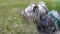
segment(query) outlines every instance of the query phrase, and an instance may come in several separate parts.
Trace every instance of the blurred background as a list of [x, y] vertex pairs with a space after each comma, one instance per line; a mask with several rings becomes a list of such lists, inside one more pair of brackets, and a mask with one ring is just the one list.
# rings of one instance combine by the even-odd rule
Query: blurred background
[[0, 34], [38, 34], [36, 27], [37, 26], [33, 23], [30, 23], [22, 18], [21, 19], [20, 12], [21, 10], [25, 8], [30, 4], [32, 3], [36, 3], [42, 1], [44, 1], [49, 11], [53, 10], [53, 9], [59, 12], [60, 14], [60, 0], [0, 0]]

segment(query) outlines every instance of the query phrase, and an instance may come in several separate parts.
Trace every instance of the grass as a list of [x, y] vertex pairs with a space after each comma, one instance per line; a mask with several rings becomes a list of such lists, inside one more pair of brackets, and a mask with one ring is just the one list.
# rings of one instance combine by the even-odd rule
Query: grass
[[[38, 34], [36, 27], [34, 23], [29, 23], [26, 19], [25, 21], [22, 17], [21, 19], [20, 13], [20, 9], [21, 10], [25, 8], [31, 3], [35, 3], [41, 1], [41, 0], [0, 0], [0, 34], [4, 34], [2, 33], [7, 34]], [[59, 10], [60, 12], [60, 7], [59, 9], [60, 4], [55, 0], [51, 1], [53, 0], [42, 0], [43, 1], [45, 2], [47, 7], [48, 7], [49, 11], [53, 9], [57, 10], [60, 14]], [[57, 4], [57, 5], [56, 6], [56, 4]]]

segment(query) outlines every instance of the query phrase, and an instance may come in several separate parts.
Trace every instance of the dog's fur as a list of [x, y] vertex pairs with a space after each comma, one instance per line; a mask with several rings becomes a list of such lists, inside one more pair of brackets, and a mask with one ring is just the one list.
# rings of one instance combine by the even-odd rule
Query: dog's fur
[[43, 16], [39, 18], [39, 19], [36, 23], [38, 31], [41, 33], [51, 34], [54, 30], [54, 22], [53, 18], [46, 15], [43, 15]]

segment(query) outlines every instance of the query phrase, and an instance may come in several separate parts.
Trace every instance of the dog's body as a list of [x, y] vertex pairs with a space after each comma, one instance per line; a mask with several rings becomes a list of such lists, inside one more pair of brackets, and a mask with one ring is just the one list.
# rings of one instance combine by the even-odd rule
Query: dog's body
[[49, 34], [53, 32], [54, 30], [54, 22], [53, 18], [46, 15], [44, 15], [41, 17], [40, 18], [37, 22], [36, 25], [37, 23], [37, 28], [40, 33], [44, 33]]
[[[42, 15], [42, 18], [40, 15], [40, 20], [39, 18], [36, 24], [37, 24], [38, 31], [41, 33], [51, 34], [55, 33], [55, 34], [60, 34], [58, 33], [57, 32], [59, 32], [60, 28], [60, 18], [58, 12], [54, 10], [53, 10], [47, 14]], [[51, 28], [51, 26], [52, 26], [52, 27]], [[47, 30], [47, 31], [46, 32], [46, 30]], [[56, 31], [56, 32], [55, 32], [55, 31]]]

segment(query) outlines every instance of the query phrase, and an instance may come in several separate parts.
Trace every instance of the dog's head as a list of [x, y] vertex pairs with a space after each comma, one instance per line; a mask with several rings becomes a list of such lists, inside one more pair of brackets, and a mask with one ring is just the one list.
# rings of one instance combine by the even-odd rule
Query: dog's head
[[26, 9], [21, 12], [22, 17], [27, 18], [29, 20], [35, 21], [36, 20], [40, 17], [40, 15], [46, 14], [48, 11], [47, 7], [45, 6], [44, 2], [40, 2], [36, 4], [31, 4], [26, 8], [24, 8]]

